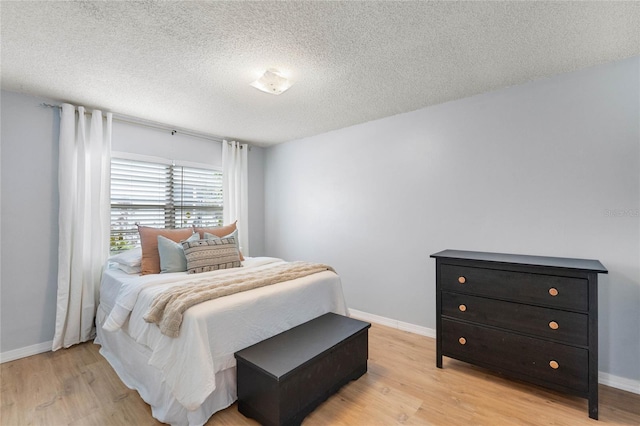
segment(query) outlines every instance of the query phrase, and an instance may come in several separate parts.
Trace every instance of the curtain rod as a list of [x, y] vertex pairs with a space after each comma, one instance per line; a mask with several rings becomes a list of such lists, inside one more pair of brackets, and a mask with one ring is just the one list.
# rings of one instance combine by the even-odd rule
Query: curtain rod
[[[225, 140], [221, 137], [180, 128], [174, 127], [161, 123], [135, 117], [114, 113], [112, 111], [112, 119], [115, 121], [143, 126], [160, 130], [169, 131], [172, 135], [179, 134], [223, 143]], [[61, 105], [47, 104], [49, 103], [42, 102], [39, 106], [50, 108], [61, 108]], [[84, 114], [90, 114], [91, 112], [87, 110]], [[250, 151], [252, 147], [248, 144], [247, 144]]]

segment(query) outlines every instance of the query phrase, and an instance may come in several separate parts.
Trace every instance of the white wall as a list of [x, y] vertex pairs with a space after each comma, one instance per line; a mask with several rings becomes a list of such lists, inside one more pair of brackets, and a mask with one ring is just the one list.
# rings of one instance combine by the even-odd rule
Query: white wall
[[640, 229], [638, 213], [640, 206], [639, 61], [638, 57], [395, 116], [268, 148], [265, 159], [265, 227], [266, 251], [272, 256], [325, 262], [333, 265], [341, 276], [348, 305], [355, 310], [435, 329], [435, 261], [428, 256], [445, 248], [598, 259], [609, 269], [609, 275], [600, 275], [600, 371], [637, 382], [640, 378]]
[[[59, 115], [57, 110], [38, 106], [43, 102], [56, 104], [60, 102], [5, 91], [1, 95], [1, 207], [1, 225], [0, 340], [0, 353], [11, 357], [25, 355], [48, 350], [54, 333], [57, 284], [58, 218], [58, 153]], [[114, 121], [112, 139], [113, 150], [194, 162], [208, 162], [215, 166], [221, 166], [221, 147], [219, 143], [178, 133], [172, 136], [170, 132]], [[263, 255], [264, 237], [263, 148], [252, 147], [249, 153], [249, 205], [250, 250], [253, 256]]]

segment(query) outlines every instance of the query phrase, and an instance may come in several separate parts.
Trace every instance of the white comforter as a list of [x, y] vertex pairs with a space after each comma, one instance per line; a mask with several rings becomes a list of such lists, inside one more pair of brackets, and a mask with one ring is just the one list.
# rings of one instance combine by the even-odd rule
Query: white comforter
[[[178, 401], [189, 410], [197, 409], [216, 387], [214, 373], [235, 366], [234, 352], [244, 348], [327, 312], [348, 315], [340, 279], [335, 273], [327, 271], [298, 279], [216, 299], [192, 307], [185, 313], [179, 337], [173, 338], [161, 334], [157, 325], [145, 322], [143, 317], [155, 296], [170, 287], [183, 284], [193, 279], [193, 275], [181, 274], [141, 276], [123, 282], [103, 329], [109, 332], [125, 331], [137, 342], [150, 348], [153, 353], [148, 363], [162, 371], [165, 381]], [[282, 259], [268, 258], [249, 258], [243, 264], [243, 268], [269, 268], [282, 263]], [[234, 269], [199, 274], [199, 277], [235, 273]]]

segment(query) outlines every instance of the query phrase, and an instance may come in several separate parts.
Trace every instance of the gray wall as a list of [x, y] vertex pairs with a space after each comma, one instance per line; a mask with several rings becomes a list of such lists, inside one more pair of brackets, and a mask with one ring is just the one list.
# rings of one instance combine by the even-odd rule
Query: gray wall
[[265, 198], [264, 189], [264, 149], [259, 147], [251, 147], [248, 154], [248, 186], [249, 208], [248, 214], [249, 228], [249, 254], [254, 257], [266, 255], [265, 251], [264, 228], [264, 202]]
[[349, 308], [433, 329], [435, 325], [435, 263], [428, 255], [446, 248], [599, 259], [611, 272], [600, 276], [600, 371], [635, 381], [640, 380], [640, 230], [638, 214], [640, 194], [639, 90], [640, 58], [631, 59], [402, 114], [269, 148], [265, 157], [265, 249], [272, 256], [325, 262], [334, 266], [341, 276]]
[[175, 160], [209, 164], [215, 167], [221, 167], [222, 150], [220, 142], [188, 135], [178, 132], [172, 135], [171, 131], [114, 120], [112, 135], [112, 151], [126, 152]]
[[[51, 341], [54, 335], [57, 283], [58, 217], [58, 190], [57, 186], [59, 117], [58, 110], [38, 106], [41, 102], [54, 103], [58, 102], [6, 91], [1, 91], [1, 222], [0, 311], [0, 353], [19, 350]], [[170, 132], [114, 121], [112, 143], [114, 150], [195, 162], [208, 162], [219, 166], [221, 162], [221, 144], [181, 134], [172, 136]], [[249, 205], [250, 251], [253, 256], [262, 255], [264, 250], [263, 211], [264, 206], [263, 179], [263, 148], [252, 147], [249, 153]]]
[[58, 192], [57, 188], [59, 116], [58, 111], [48, 108], [38, 107], [39, 103], [52, 101], [1, 91], [1, 197], [2, 201], [1, 220], [1, 274], [0, 291], [2, 295], [0, 310], [0, 353], [53, 340], [55, 325], [57, 279], [58, 221]]

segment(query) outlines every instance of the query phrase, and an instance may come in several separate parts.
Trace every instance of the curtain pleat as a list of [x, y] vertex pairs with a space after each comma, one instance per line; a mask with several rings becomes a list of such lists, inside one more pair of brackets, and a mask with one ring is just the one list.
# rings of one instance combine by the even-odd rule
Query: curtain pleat
[[85, 114], [85, 109], [68, 104], [62, 104], [61, 111], [59, 150], [59, 238], [57, 307], [55, 331], [52, 348], [54, 350], [89, 340], [95, 336], [94, 320], [97, 306], [102, 268], [109, 254], [109, 223], [110, 193], [109, 188], [112, 114], [108, 112], [104, 118], [101, 111], [94, 110], [89, 121]]
[[223, 141], [222, 146], [223, 188], [223, 218], [225, 225], [237, 221], [239, 245], [240, 249], [244, 255], [249, 255], [248, 230], [248, 145], [233, 141], [231, 142]]

